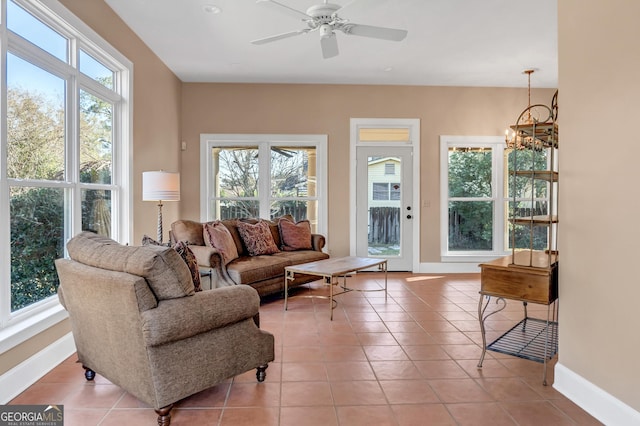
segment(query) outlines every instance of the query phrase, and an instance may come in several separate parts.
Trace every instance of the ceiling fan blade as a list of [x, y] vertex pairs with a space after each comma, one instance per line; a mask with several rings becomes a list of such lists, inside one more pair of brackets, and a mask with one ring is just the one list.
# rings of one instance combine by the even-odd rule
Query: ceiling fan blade
[[389, 0], [352, 0], [340, 8], [337, 12], [342, 16], [343, 14], [350, 15], [354, 15], [358, 16], [359, 13], [365, 12], [373, 9], [388, 1]]
[[252, 44], [259, 45], [264, 44], [275, 41], [292, 37], [302, 34], [306, 33], [310, 30], [306, 29], [298, 30], [267, 37], [251, 41]]
[[303, 21], [312, 20], [313, 18], [304, 12], [290, 7], [277, 1], [273, 0], [256, 0], [257, 4], [261, 3], [265, 3], [274, 5], [280, 7], [277, 9]]
[[365, 25], [355, 24], [345, 24], [342, 30], [345, 34], [348, 34], [394, 41], [401, 41], [407, 36], [408, 32], [407, 30], [396, 29], [383, 27]]
[[326, 59], [338, 56], [339, 53], [337, 41], [337, 38], [335, 34], [331, 34], [330, 36], [325, 36], [320, 39], [323, 58]]

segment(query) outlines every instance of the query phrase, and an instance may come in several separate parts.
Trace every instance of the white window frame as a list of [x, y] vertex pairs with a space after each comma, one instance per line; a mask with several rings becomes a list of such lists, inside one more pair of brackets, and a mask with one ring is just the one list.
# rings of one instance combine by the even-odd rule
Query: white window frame
[[[3, 74], [6, 70], [6, 55], [10, 52], [62, 78], [67, 81], [65, 109], [67, 113], [65, 150], [66, 176], [64, 180], [40, 182], [7, 178], [6, 107], [7, 84], [5, 75], [0, 80], [0, 108], [1, 114], [0, 173], [0, 243], [3, 248], [0, 258], [0, 353], [14, 347], [66, 318], [67, 314], [55, 295], [12, 313], [10, 303], [11, 287], [9, 187], [14, 186], [43, 186], [65, 189], [71, 201], [65, 203], [65, 222], [64, 237], [66, 241], [81, 230], [81, 202], [80, 195], [82, 189], [107, 189], [112, 191], [112, 237], [122, 243], [132, 240], [132, 194], [131, 190], [132, 124], [133, 64], [100, 36], [56, 0], [14, 0], [23, 8], [69, 39], [69, 63], [61, 61], [7, 29], [6, 22], [7, 0], [0, 0], [2, 19], [0, 23], [0, 69]], [[79, 183], [78, 157], [79, 141], [78, 96], [81, 89], [114, 103], [112, 128], [113, 132], [112, 183], [108, 185]], [[77, 68], [77, 56], [80, 48], [115, 71], [113, 91], [81, 73]]]
[[[504, 151], [506, 147], [504, 136], [458, 136], [442, 135], [440, 139], [440, 204], [441, 208], [440, 221], [441, 262], [485, 262], [508, 254], [508, 248], [505, 248], [505, 208], [507, 200], [504, 193], [504, 183], [508, 176], [504, 176]], [[448, 251], [448, 212], [449, 199], [448, 176], [448, 155], [449, 149], [454, 147], [465, 148], [490, 148], [492, 153], [492, 193], [490, 197], [478, 198], [469, 198], [468, 201], [493, 201], [493, 231], [492, 235], [493, 245], [492, 250], [482, 251]]]
[[316, 197], [305, 197], [305, 199], [317, 201], [318, 205], [316, 232], [327, 236], [328, 228], [327, 155], [327, 136], [310, 134], [293, 135], [273, 134], [200, 134], [200, 218], [202, 222], [216, 219], [215, 214], [211, 209], [211, 201], [215, 197], [213, 183], [214, 165], [210, 153], [214, 147], [236, 146], [258, 146], [260, 151], [259, 160], [259, 168], [260, 172], [259, 185], [260, 217], [269, 219], [270, 213], [270, 172], [270, 157], [269, 153], [272, 147], [316, 147]]

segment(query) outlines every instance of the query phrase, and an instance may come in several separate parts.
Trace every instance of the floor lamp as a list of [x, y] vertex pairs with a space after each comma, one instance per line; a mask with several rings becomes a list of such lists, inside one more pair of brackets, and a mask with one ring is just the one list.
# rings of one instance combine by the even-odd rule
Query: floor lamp
[[163, 201], [180, 201], [180, 177], [179, 173], [175, 173], [162, 171], [149, 171], [143, 173], [143, 179], [142, 183], [143, 191], [143, 201], [158, 201], [157, 241], [163, 243], [163, 230], [162, 211]]

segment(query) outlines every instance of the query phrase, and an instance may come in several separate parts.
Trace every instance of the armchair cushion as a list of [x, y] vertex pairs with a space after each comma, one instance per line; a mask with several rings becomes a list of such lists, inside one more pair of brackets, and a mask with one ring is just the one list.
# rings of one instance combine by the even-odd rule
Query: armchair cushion
[[155, 309], [142, 312], [142, 330], [145, 341], [148, 346], [155, 346], [184, 339], [254, 317], [259, 311], [260, 299], [256, 290], [248, 286], [233, 286], [200, 292], [189, 298], [166, 300]]
[[72, 259], [87, 265], [109, 270], [125, 272], [145, 278], [154, 294], [158, 300], [178, 298], [194, 294], [195, 290], [189, 269], [178, 253], [173, 248], [161, 246], [124, 246], [109, 238], [88, 232], [82, 232], [68, 242], [67, 247], [69, 255]]

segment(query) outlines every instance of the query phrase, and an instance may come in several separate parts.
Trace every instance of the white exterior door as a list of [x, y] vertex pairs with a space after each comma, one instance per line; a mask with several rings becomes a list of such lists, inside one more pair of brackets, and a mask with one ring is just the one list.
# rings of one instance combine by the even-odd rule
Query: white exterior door
[[413, 229], [414, 213], [412, 190], [413, 166], [412, 147], [376, 147], [365, 146], [356, 148], [356, 255], [360, 257], [386, 258], [389, 271], [411, 271], [413, 258]]

